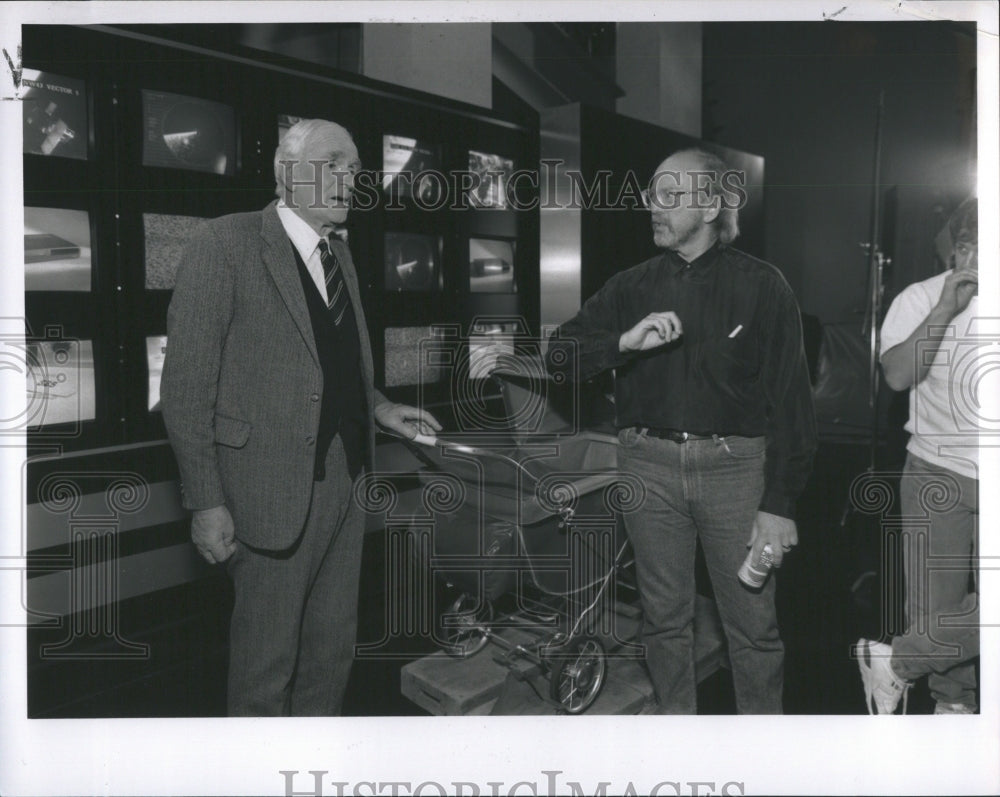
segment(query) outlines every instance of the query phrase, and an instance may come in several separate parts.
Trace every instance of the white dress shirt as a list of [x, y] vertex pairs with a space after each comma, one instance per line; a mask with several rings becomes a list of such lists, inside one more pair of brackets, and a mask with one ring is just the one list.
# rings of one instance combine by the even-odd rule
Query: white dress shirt
[[326, 286], [325, 272], [320, 257], [318, 246], [321, 236], [300, 217], [280, 200], [276, 208], [280, 220], [290, 240], [302, 259], [324, 302], [328, 301]]

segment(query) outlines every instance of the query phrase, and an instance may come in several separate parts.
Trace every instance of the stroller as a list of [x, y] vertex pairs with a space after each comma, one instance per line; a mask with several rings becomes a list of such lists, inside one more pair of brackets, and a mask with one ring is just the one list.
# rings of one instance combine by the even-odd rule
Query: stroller
[[[432, 530], [417, 525], [409, 531], [426, 535], [424, 543], [411, 545], [411, 550], [428, 550], [433, 574], [459, 594], [438, 619], [434, 638], [453, 657], [471, 657], [492, 641], [505, 651], [504, 663], [527, 660], [548, 677], [549, 699], [564, 713], [584, 713], [599, 696], [607, 673], [607, 646], [639, 649], [616, 635], [614, 607], [619, 590], [635, 590], [626, 573], [630, 554], [620, 516], [639, 507], [645, 496], [638, 478], [617, 472], [617, 440], [612, 431], [613, 406], [603, 395], [589, 395], [582, 401], [574, 386], [558, 386], [546, 377], [543, 365], [536, 358], [511, 371], [494, 371], [490, 378], [502, 401], [504, 423], [456, 435], [444, 434], [409, 445], [425, 466], [417, 473], [426, 495], [449, 496], [448, 511], [436, 512]], [[518, 630], [511, 641], [499, 632], [511, 628]], [[579, 431], [580, 424], [597, 428]]]

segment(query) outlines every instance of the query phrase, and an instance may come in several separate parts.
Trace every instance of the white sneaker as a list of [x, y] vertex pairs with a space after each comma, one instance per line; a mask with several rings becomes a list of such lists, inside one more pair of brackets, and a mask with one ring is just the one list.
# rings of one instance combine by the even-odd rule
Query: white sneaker
[[937, 702], [933, 714], [976, 714], [976, 707], [963, 703], [955, 703]]
[[854, 648], [854, 654], [857, 659], [865, 691], [866, 703], [869, 714], [894, 714], [901, 698], [903, 702], [902, 714], [906, 714], [907, 706], [907, 693], [912, 684], [899, 678], [892, 669], [891, 664], [892, 649], [890, 645], [861, 638]]

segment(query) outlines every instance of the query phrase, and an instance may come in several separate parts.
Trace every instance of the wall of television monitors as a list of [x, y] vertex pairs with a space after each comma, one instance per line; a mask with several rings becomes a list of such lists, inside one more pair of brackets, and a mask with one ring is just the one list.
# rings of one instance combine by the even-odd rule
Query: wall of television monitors
[[280, 139], [301, 118], [330, 118], [351, 131], [368, 175], [367, 204], [356, 199], [345, 231], [360, 280], [379, 386], [402, 397], [414, 385], [446, 386], [452, 372], [445, 365], [420, 361], [421, 342], [439, 340], [442, 325], [461, 331], [462, 363], [473, 366], [477, 380], [509, 346], [504, 325], [474, 320], [497, 314], [538, 322], [538, 209], [517, 210], [510, 201], [513, 170], [538, 162], [538, 115], [520, 108], [505, 118], [471, 106], [312, 65], [281, 71], [241, 59], [242, 52], [201, 53], [193, 60], [182, 41], [150, 40], [148, 31], [26, 25], [23, 32], [24, 216], [24, 265], [28, 335], [25, 350], [29, 427], [37, 437], [65, 432], [64, 447], [80, 449], [163, 439], [159, 386], [167, 343], [166, 317], [182, 250], [205, 219], [262, 208], [274, 198], [273, 153]]

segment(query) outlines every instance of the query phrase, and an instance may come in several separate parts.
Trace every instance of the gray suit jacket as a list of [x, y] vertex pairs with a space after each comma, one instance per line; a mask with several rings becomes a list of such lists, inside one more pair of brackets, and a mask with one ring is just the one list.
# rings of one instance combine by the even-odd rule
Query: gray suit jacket
[[[162, 412], [180, 470], [184, 507], [201, 510], [225, 504], [233, 516], [237, 537], [252, 546], [278, 551], [291, 545], [303, 529], [314, 485], [313, 476], [323, 383], [310, 317], [291, 245], [273, 203], [261, 211], [231, 215], [206, 222], [185, 249], [168, 313], [168, 343], [161, 383]], [[373, 388], [373, 363], [356, 273], [348, 248], [338, 241], [334, 244], [354, 309], [361, 343], [362, 376], [369, 415], [369, 452], [374, 451], [373, 408], [386, 399]]]

